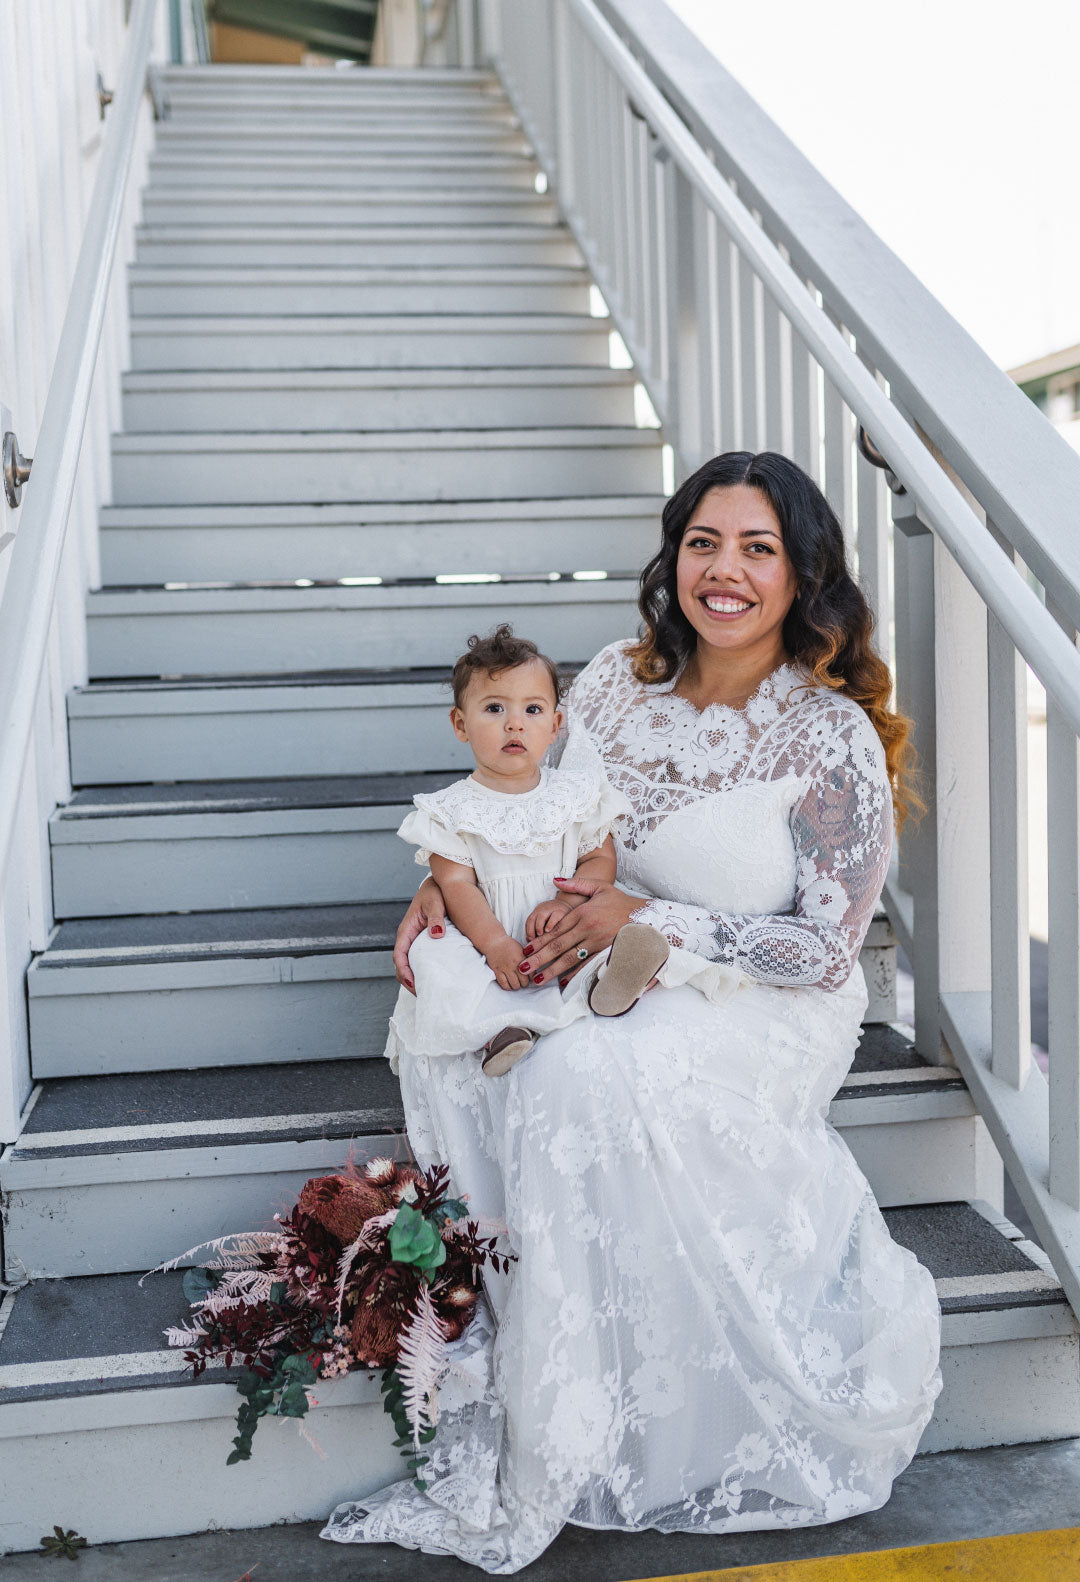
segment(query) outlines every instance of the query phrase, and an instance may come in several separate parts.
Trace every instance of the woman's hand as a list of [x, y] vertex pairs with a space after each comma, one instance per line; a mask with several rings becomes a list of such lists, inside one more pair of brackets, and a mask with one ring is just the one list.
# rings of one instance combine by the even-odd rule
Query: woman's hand
[[[555, 881], [561, 891], [585, 899], [561, 921], [524, 949], [534, 983], [546, 983], [556, 979], [564, 984], [593, 957], [611, 945], [617, 932], [644, 903], [640, 897], [629, 896], [610, 882], [570, 878]], [[588, 956], [583, 960], [576, 954], [581, 946], [585, 946]]]
[[408, 963], [408, 952], [415, 939], [426, 929], [433, 939], [442, 937], [445, 932], [446, 913], [442, 892], [430, 876], [423, 881], [398, 927], [393, 953], [396, 978], [399, 984], [409, 992], [415, 994], [415, 983]]

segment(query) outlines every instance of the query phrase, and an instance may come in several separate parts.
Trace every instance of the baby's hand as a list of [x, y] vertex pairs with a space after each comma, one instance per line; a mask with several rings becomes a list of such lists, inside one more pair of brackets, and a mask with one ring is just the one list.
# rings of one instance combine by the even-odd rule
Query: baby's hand
[[529, 981], [528, 976], [520, 974], [517, 968], [523, 959], [523, 947], [513, 940], [505, 938], [485, 952], [485, 959], [495, 975], [498, 985], [505, 990], [516, 990], [526, 986]]
[[576, 902], [562, 897], [557, 897], [537, 905], [526, 921], [525, 930], [527, 942], [534, 940], [555, 926], [574, 909]]

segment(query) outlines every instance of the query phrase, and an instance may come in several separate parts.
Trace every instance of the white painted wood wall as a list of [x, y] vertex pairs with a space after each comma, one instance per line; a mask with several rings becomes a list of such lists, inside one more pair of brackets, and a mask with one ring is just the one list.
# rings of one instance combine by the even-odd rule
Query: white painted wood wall
[[[34, 449], [106, 127], [99, 113], [97, 74], [110, 89], [118, 80], [126, 35], [126, 0], [0, 0], [3, 46], [0, 50], [0, 240], [0, 400], [5, 426], [13, 426], [25, 456]], [[125, 268], [133, 253], [133, 232], [152, 133], [152, 109], [147, 96], [129, 185], [125, 217], [87, 424], [46, 664], [40, 688], [35, 736], [23, 781], [18, 831], [7, 869], [0, 877], [0, 1143], [13, 1141], [30, 1088], [24, 973], [32, 950], [42, 950], [52, 925], [47, 838], [47, 815], [69, 792], [65, 702], [66, 690], [86, 679], [84, 592], [100, 584], [96, 510], [110, 495], [110, 434], [120, 426], [120, 381], [128, 340]], [[153, 59], [168, 59], [168, 7], [159, 6]], [[0, 537], [18, 530], [20, 513], [0, 497]], [[11, 543], [0, 551], [0, 591], [10, 563]]]

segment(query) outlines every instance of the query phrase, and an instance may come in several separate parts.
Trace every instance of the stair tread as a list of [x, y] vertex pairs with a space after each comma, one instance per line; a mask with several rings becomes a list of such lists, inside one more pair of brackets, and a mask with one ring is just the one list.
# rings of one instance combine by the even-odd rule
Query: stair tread
[[[151, 959], [196, 959], [221, 957], [223, 947], [238, 955], [261, 954], [282, 955], [350, 951], [389, 951], [402, 913], [402, 901], [366, 900], [347, 905], [305, 906], [82, 918], [59, 922], [47, 947], [35, 960], [35, 970], [77, 965], [107, 965]], [[868, 1058], [876, 1069], [900, 1065], [898, 1037], [912, 1066], [916, 1064], [941, 1074], [940, 1081], [961, 1081], [954, 1067], [931, 1067], [914, 1051], [905, 1035], [883, 1035], [868, 1042], [865, 1053], [857, 1053], [852, 1071], [868, 1070], [859, 1061]]]
[[532, 428], [462, 429], [449, 426], [442, 429], [272, 431], [125, 433], [113, 435], [113, 453], [178, 452], [242, 451], [279, 453], [284, 446], [292, 451], [349, 450], [355, 451], [424, 450], [510, 449], [519, 447], [564, 449], [657, 448], [662, 444], [659, 429], [620, 425], [566, 428], [539, 425]]
[[621, 388], [636, 383], [635, 371], [578, 365], [549, 366], [538, 368], [507, 367], [483, 368], [338, 369], [264, 370], [179, 370], [127, 371], [122, 377], [124, 390], [131, 393], [153, 390], [211, 390], [280, 388], [297, 391], [308, 388], [331, 389], [382, 388], [390, 389], [525, 386], [550, 386], [577, 385]]
[[526, 313], [456, 312], [321, 315], [317, 314], [184, 315], [168, 316], [132, 314], [130, 320], [132, 334], [188, 333], [193, 334], [222, 334], [242, 330], [249, 333], [276, 335], [291, 330], [298, 334], [355, 332], [399, 334], [405, 331], [418, 331], [427, 334], [468, 329], [469, 334], [547, 332], [558, 330], [590, 331], [607, 336], [611, 328], [609, 319], [586, 313], [548, 312]]
[[[429, 666], [412, 668], [362, 669], [240, 675], [228, 673], [187, 676], [90, 681], [73, 689], [69, 695], [69, 711], [79, 713], [79, 700], [92, 701], [114, 694], [130, 692], [140, 694], [193, 690], [202, 691], [228, 691], [235, 688], [310, 687], [375, 687], [383, 685], [429, 685], [449, 681], [449, 667]], [[559, 663], [565, 674], [575, 674], [580, 665]]]
[[435, 267], [422, 264], [385, 266], [380, 264], [308, 265], [130, 264], [127, 275], [130, 284], [211, 284], [230, 283], [250, 285], [274, 281], [291, 285], [314, 284], [366, 285], [395, 284], [422, 286], [447, 283], [491, 285], [504, 283], [541, 284], [560, 282], [575, 284], [589, 283], [589, 272], [584, 266], [567, 264], [448, 264]]
[[[133, 1274], [94, 1275], [35, 1281], [7, 1299], [8, 1320], [0, 1341], [0, 1389], [5, 1403], [60, 1396], [88, 1395], [153, 1385], [187, 1388], [195, 1385], [179, 1351], [166, 1354], [163, 1327], [183, 1321], [190, 1311], [181, 1291], [182, 1275], [179, 1271], [149, 1278], [141, 1287]], [[1013, 1226], [1006, 1233], [967, 1203], [884, 1210], [884, 1217], [895, 1240], [909, 1248], [938, 1281], [942, 1316], [1065, 1305], [1064, 1291], [1027, 1252]], [[217, 1369], [202, 1376], [201, 1384], [225, 1381], [234, 1376]]]
[[54, 816], [61, 821], [92, 820], [107, 817], [232, 812], [298, 808], [394, 806], [411, 801], [414, 793], [437, 791], [460, 776], [456, 771], [430, 771], [426, 772], [249, 780], [240, 780], [100, 786], [78, 789]]
[[601, 579], [584, 580], [571, 574], [463, 575], [461, 582], [437, 583], [435, 578], [412, 577], [381, 580], [341, 579], [333, 582], [305, 579], [303, 583], [247, 583], [160, 585], [103, 588], [89, 593], [87, 601], [87, 616], [203, 612], [214, 613], [337, 610], [431, 609], [433, 591], [441, 607], [497, 606], [512, 588], [514, 601], [520, 604], [623, 602], [628, 598], [627, 586], [637, 587], [639, 573], [613, 569], [604, 571]]
[[126, 962], [216, 959], [224, 953], [238, 955], [287, 955], [389, 950], [402, 913], [401, 902], [366, 901], [351, 905], [258, 909], [78, 919], [60, 923], [47, 948], [36, 960], [37, 969], [79, 965], [113, 965]]
[[317, 1137], [344, 1138], [402, 1131], [404, 1119], [397, 1079], [383, 1059], [364, 1059], [50, 1079], [43, 1083], [18, 1140], [0, 1162], [0, 1177], [15, 1161], [82, 1157], [123, 1152], [145, 1152], [218, 1143], [296, 1142]]
[[[437, 501], [321, 503], [279, 505], [270, 503], [203, 505], [173, 504], [133, 505], [105, 505], [100, 508], [100, 520], [103, 527], [140, 527], [160, 522], [169, 526], [242, 526], [326, 524], [354, 524], [408, 522], [409, 526], [458, 522], [503, 522], [511, 513], [514, 519], [589, 517], [604, 520], [614, 517], [648, 516], [658, 522], [666, 498], [661, 495], [627, 495], [572, 496], [525, 500]], [[221, 376], [231, 382], [232, 374]]]
[[421, 241], [430, 235], [433, 240], [457, 240], [477, 242], [508, 241], [566, 241], [570, 234], [564, 225], [538, 226], [513, 222], [502, 224], [479, 223], [467, 225], [452, 222], [413, 224], [378, 223], [369, 225], [290, 223], [286, 215], [272, 223], [237, 223], [230, 225], [177, 224], [170, 222], [146, 222], [136, 228], [136, 242], [162, 242], [198, 240], [237, 241], [309, 240], [313, 242], [344, 241]]

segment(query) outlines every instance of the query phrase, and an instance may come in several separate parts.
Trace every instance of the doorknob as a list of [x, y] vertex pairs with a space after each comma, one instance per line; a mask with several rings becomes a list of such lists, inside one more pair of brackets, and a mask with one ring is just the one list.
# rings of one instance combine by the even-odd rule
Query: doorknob
[[10, 430], [3, 435], [3, 465], [4, 489], [9, 506], [13, 508], [20, 504], [23, 486], [30, 477], [33, 459], [24, 457], [20, 452], [16, 435]]

